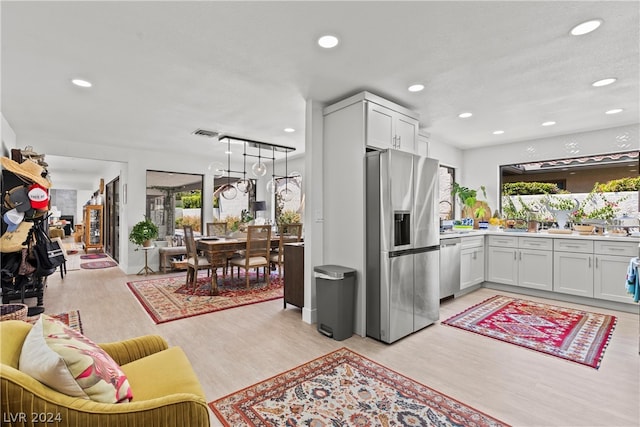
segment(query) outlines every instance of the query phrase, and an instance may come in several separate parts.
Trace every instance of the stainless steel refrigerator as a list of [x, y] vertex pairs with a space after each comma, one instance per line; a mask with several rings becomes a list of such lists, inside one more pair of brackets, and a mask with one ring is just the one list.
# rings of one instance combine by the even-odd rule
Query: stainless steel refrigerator
[[439, 222], [437, 210], [438, 198], [438, 177], [439, 161], [395, 150], [386, 150], [366, 153], [366, 311], [367, 335], [383, 342], [391, 343], [439, 320]]

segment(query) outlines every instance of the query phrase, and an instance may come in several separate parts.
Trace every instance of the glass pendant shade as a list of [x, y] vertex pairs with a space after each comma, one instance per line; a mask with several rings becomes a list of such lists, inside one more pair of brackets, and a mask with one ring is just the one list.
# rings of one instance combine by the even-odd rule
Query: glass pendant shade
[[301, 173], [297, 171], [293, 171], [288, 175], [289, 179], [295, 180], [294, 181], [297, 183], [299, 183], [301, 179]]
[[252, 165], [252, 169], [253, 173], [256, 177], [261, 177], [266, 175], [267, 169], [266, 165], [263, 162], [259, 161]]
[[292, 200], [293, 196], [293, 192], [290, 190], [286, 188], [284, 188], [279, 193], [283, 201], [288, 202]]
[[271, 179], [267, 182], [266, 186], [266, 189], [268, 193], [273, 194], [275, 191], [275, 187], [276, 187], [275, 183], [273, 179]]
[[220, 178], [220, 177], [224, 176], [225, 172], [224, 166], [221, 162], [215, 161], [208, 165], [207, 170], [208, 173], [216, 178]]
[[223, 190], [222, 195], [225, 199], [230, 200], [235, 199], [237, 192], [236, 188], [232, 185], [231, 184], [227, 184]]
[[236, 186], [237, 190], [243, 193], [248, 193], [251, 188], [251, 180], [245, 178], [240, 180], [236, 183]]

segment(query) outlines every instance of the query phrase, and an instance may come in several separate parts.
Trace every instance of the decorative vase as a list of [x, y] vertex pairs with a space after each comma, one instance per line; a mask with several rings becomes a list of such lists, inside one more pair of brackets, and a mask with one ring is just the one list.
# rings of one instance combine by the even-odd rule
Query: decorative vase
[[149, 239], [143, 242], [143, 247], [149, 247], [153, 246], [153, 240]]
[[554, 216], [554, 217], [559, 229], [565, 229], [566, 224], [568, 220], [569, 216], [572, 211], [568, 210], [551, 210], [551, 212]]

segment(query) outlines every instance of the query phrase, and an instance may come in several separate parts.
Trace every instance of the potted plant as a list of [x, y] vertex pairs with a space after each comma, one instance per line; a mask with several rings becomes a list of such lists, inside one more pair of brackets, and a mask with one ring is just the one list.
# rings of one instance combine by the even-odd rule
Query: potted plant
[[141, 246], [148, 247], [152, 245], [152, 241], [158, 237], [158, 227], [149, 219], [145, 217], [143, 220], [134, 225], [129, 235], [129, 239], [131, 242]]
[[[481, 220], [487, 221], [490, 216], [490, 210], [486, 202], [478, 200], [477, 197], [478, 190], [468, 188], [461, 186], [457, 183], [453, 181], [452, 192], [452, 198], [457, 196], [462, 206], [462, 217], [473, 217], [477, 222]], [[480, 186], [479, 189], [481, 190], [484, 197], [486, 200], [486, 191], [485, 186]]]

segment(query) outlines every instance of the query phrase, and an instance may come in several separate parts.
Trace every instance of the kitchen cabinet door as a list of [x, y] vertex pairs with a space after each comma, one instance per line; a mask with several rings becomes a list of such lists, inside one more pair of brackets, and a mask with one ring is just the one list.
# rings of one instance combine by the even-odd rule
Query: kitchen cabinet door
[[594, 283], [594, 297], [601, 299], [626, 303], [633, 303], [632, 295], [627, 294], [625, 285], [626, 275], [629, 263], [629, 257], [625, 256], [605, 255], [595, 255]]
[[485, 257], [484, 248], [480, 247], [464, 249], [461, 250], [461, 281], [460, 290], [464, 289], [483, 282], [484, 280], [484, 275], [485, 271], [484, 264]]
[[368, 101], [367, 106], [366, 145], [374, 148], [385, 149], [394, 148], [395, 136], [393, 127], [394, 113], [392, 110]]
[[518, 285], [524, 287], [545, 290], [549, 291], [553, 290], [553, 253], [549, 251], [526, 249], [519, 249], [518, 260]]
[[411, 153], [415, 153], [418, 130], [419, 123], [414, 119], [403, 115], [399, 113], [396, 113], [393, 123], [394, 123], [394, 131], [396, 139], [396, 149]]
[[553, 290], [557, 292], [588, 297], [594, 297], [594, 291], [593, 255], [584, 253], [560, 252], [555, 251], [554, 254], [554, 265]]
[[416, 141], [418, 133], [419, 122], [415, 119], [386, 107], [384, 107], [372, 102], [368, 102], [367, 105], [366, 145], [373, 148], [386, 149], [395, 149], [411, 153], [415, 153]]
[[489, 259], [487, 281], [510, 285], [516, 285], [518, 278], [517, 268], [518, 266], [516, 249], [512, 248], [495, 246], [489, 246], [488, 253]]

